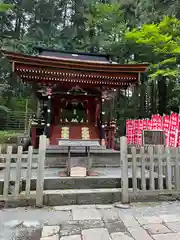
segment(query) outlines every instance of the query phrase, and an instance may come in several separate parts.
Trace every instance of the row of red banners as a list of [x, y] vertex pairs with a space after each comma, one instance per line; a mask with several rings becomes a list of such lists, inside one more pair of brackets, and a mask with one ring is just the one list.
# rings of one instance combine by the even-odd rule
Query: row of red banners
[[173, 112], [169, 115], [164, 115], [163, 118], [160, 114], [152, 115], [151, 119], [128, 120], [126, 122], [126, 132], [127, 140], [128, 144], [137, 145], [142, 145], [142, 131], [145, 130], [163, 130], [165, 134], [166, 142], [166, 146], [171, 147], [180, 147], [180, 115], [176, 113]]

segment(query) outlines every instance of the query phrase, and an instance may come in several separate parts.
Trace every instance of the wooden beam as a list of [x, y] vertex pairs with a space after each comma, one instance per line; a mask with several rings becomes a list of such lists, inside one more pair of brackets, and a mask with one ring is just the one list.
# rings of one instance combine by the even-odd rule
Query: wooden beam
[[70, 86], [73, 86], [78, 85], [82, 87], [85, 86], [83, 87], [91, 86], [89, 87], [103, 86], [111, 88], [116, 88], [120, 87], [123, 88], [127, 88], [128, 86], [136, 84], [136, 81], [122, 82], [121, 81], [117, 82], [107, 82], [89, 81], [84, 81], [78, 80], [74, 81], [71, 79], [72, 80], [66, 79], [59, 79], [58, 81], [52, 80], [38, 79], [33, 78], [29, 78], [21, 76], [21, 79], [26, 82], [31, 84], [33, 83], [40, 84], [46, 86], [51, 86], [57, 84], [57, 85], [64, 84], [70, 84]]
[[20, 70], [16, 71], [17, 75], [22, 78], [27, 78], [42, 81], [62, 81], [79, 82], [90, 83], [95, 82], [97, 85], [98, 83], [100, 84], [108, 82], [110, 84], [115, 83], [116, 86], [116, 82], [119, 83], [127, 83], [131, 81], [137, 82], [137, 78], [135, 77], [118, 77], [120, 78], [114, 77], [106, 77], [90, 76], [86, 77], [85, 75], [76, 74], [78, 75], [72, 74], [56, 74], [56, 72], [55, 72], [48, 74], [43, 74], [39, 73], [19, 71]]
[[115, 79], [119, 78], [136, 79], [138, 78], [138, 73], [127, 72], [123, 72], [123, 71], [119, 73], [115, 72], [111, 73], [101, 72], [94, 72], [90, 71], [90, 72], [83, 70], [85, 71], [80, 70], [76, 70], [68, 69], [69, 70], [53, 68], [49, 67], [49, 68], [44, 67], [40, 67], [29, 65], [31, 66], [27, 66], [20, 64], [16, 63], [15, 66], [15, 71], [17, 71], [26, 73], [32, 73], [35, 75], [45, 75], [43, 76], [52, 75], [50, 76], [54, 75], [55, 77], [60, 75], [62, 76], [66, 76], [70, 75], [79, 77], [80, 78], [84, 77], [85, 78], [100, 78], [105, 79], [103, 78], [111, 79], [115, 78]]

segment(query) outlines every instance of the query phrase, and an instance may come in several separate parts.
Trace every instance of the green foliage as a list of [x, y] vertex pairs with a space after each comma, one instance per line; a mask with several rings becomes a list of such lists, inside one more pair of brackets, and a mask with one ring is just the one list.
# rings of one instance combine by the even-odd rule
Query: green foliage
[[[159, 101], [159, 112], [163, 114], [167, 109], [172, 110], [177, 109], [180, 104], [180, 90], [177, 84], [173, 84], [179, 79], [180, 73], [179, 64], [180, 42], [180, 37], [179, 39], [180, 31], [180, 20], [174, 17], [165, 16], [159, 23], [144, 24], [139, 28], [135, 28], [132, 30], [126, 32], [126, 39], [132, 43], [135, 43], [135, 48], [138, 49], [140, 55], [142, 56], [144, 51], [146, 57], [151, 64], [149, 70], [149, 77], [153, 80], [157, 80], [158, 101]], [[165, 96], [167, 93], [167, 102], [166, 104]], [[153, 95], [152, 97], [156, 98], [157, 95]]]
[[100, 52], [104, 52], [109, 53], [117, 56], [122, 59], [121, 60], [123, 63], [123, 56], [125, 53], [126, 48], [125, 47], [124, 35], [127, 27], [123, 17], [123, 13], [121, 9], [120, 8], [119, 4], [109, 4], [97, 3], [92, 5], [90, 9], [90, 13], [87, 16], [87, 29], [89, 36], [89, 47], [88, 47], [91, 51]]
[[[170, 1], [124, 0], [108, 0], [104, 1], [100, 0], [52, 0], [48, 1], [40, 0], [7, 0], [0, 4], [0, 29], [1, 47], [10, 51], [21, 52], [27, 54], [35, 54], [34, 46], [39, 46], [58, 49], [74, 51], [84, 51], [108, 53], [117, 56], [113, 59], [120, 63], [132, 63], [149, 62], [149, 83], [147, 84], [148, 100], [152, 103], [148, 103], [152, 108], [148, 113], [157, 109], [156, 105], [159, 99], [163, 99], [160, 95], [166, 95], [161, 93], [160, 88], [164, 89], [163, 84], [168, 86], [167, 96], [168, 100], [167, 105], [169, 109], [180, 104], [180, 90], [176, 81], [180, 75], [179, 69], [180, 59], [180, 7], [179, 0]], [[26, 99], [31, 99], [32, 92], [30, 87], [23, 84], [19, 80], [12, 72], [10, 66], [4, 59], [0, 59], [0, 105], [5, 106], [11, 110], [24, 111], [26, 104]], [[114, 104], [114, 109], [110, 111], [116, 118], [118, 114], [119, 125], [123, 125], [126, 117], [139, 117], [139, 103], [137, 103], [137, 96], [129, 97], [125, 96], [119, 90], [117, 98]], [[34, 110], [35, 106], [34, 101], [29, 100], [29, 108]], [[158, 84], [151, 80], [158, 80]]]
[[1, 0], [0, 2], [0, 13], [3, 13], [8, 11], [9, 10], [13, 9], [14, 5], [12, 4], [1, 3]]
[[[0, 131], [0, 144], [2, 144], [7, 143], [9, 138], [11, 137], [15, 137], [20, 135], [22, 133], [20, 132], [19, 132], [15, 131], [17, 132], [13, 131]], [[3, 148], [3, 145], [2, 146]], [[5, 149], [6, 151], [6, 148]]]
[[126, 38], [131, 41], [135, 42], [138, 46], [142, 46], [146, 48], [146, 52], [147, 56], [150, 52], [150, 56], [153, 58], [152, 61], [154, 63], [151, 70], [153, 70], [150, 76], [153, 79], [159, 76], [163, 76], [171, 78], [172, 77], [177, 77], [179, 74], [179, 70], [178, 66], [177, 57], [180, 52], [180, 40], [179, 36], [180, 32], [180, 20], [173, 17], [165, 17], [160, 23], [156, 24], [144, 24], [140, 29], [136, 28], [131, 31], [126, 31]]

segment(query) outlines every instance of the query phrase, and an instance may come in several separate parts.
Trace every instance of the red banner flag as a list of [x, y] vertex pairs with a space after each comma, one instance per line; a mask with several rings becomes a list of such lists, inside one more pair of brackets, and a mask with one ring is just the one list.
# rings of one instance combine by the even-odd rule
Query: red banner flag
[[156, 119], [156, 123], [157, 125], [156, 126], [157, 130], [163, 130], [163, 117], [162, 116], [158, 114]]
[[157, 128], [157, 119], [158, 115], [152, 115], [151, 119], [152, 123], [152, 130], [156, 130]]
[[133, 140], [133, 120], [127, 120], [126, 123], [126, 130], [127, 144], [130, 144], [128, 145], [132, 144]]
[[152, 126], [152, 120], [148, 119], [147, 122], [147, 130], [152, 130], [153, 129]]
[[177, 147], [180, 147], [180, 120], [179, 122], [178, 135], [177, 143]]
[[143, 124], [143, 120], [139, 120], [138, 128], [137, 133], [137, 145], [141, 146], [142, 144], [142, 138]]
[[135, 138], [135, 120], [132, 120], [132, 139], [131, 144], [134, 144]]
[[172, 112], [170, 116], [170, 120], [169, 135], [169, 147], [176, 147], [177, 145], [178, 132], [179, 124], [179, 114]]
[[163, 126], [163, 119], [161, 115], [157, 114], [156, 115], [152, 115], [152, 130], [162, 130]]
[[134, 144], [137, 145], [138, 143], [137, 139], [138, 139], [139, 125], [139, 120], [135, 120], [134, 123]]
[[169, 135], [170, 121], [170, 116], [169, 115], [165, 115], [163, 118], [163, 129], [165, 134], [165, 138], [166, 146], [169, 146]]
[[165, 134], [165, 138], [166, 146], [171, 147], [180, 147], [180, 127], [179, 114], [172, 112], [170, 116], [166, 115], [162, 117], [158, 114], [152, 116], [152, 119], [136, 120], [127, 120], [126, 123], [126, 132], [127, 140], [128, 144], [141, 145], [142, 145], [142, 136], [143, 130], [163, 130]]
[[147, 130], [147, 119], [144, 119], [143, 122], [143, 130]]

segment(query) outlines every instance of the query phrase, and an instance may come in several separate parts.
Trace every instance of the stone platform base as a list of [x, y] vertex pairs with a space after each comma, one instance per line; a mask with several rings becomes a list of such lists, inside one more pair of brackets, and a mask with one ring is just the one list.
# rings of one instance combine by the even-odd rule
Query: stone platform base
[[[98, 148], [96, 149], [91, 149], [90, 154], [91, 161], [93, 167], [116, 167], [120, 166], [120, 151], [116, 151], [111, 149]], [[66, 167], [67, 162], [68, 158], [68, 151], [66, 147], [60, 148], [58, 146], [54, 147], [53, 146], [49, 146], [49, 147], [46, 151], [46, 157], [45, 166], [51, 168], [56, 168], [60, 167], [62, 168]], [[85, 157], [85, 153], [84, 148], [82, 149], [72, 149], [71, 153], [71, 157], [74, 158], [81, 158]], [[38, 150], [34, 149], [34, 154], [38, 154]]]
[[[92, 167], [119, 167], [120, 165], [120, 153], [119, 151], [107, 150], [102, 150], [100, 151], [92, 151], [90, 154], [90, 158], [92, 165]], [[46, 167], [55, 168], [59, 167], [63, 168], [66, 167], [67, 162], [68, 158], [67, 153], [62, 151], [54, 150], [47, 150], [46, 157], [45, 165]], [[71, 157], [72, 159], [75, 158], [75, 159], [80, 158], [84, 158], [84, 153], [82, 152], [75, 152], [75, 151], [71, 153]]]
[[65, 190], [45, 191], [44, 194], [44, 204], [48, 206], [59, 206], [63, 205], [86, 204], [106, 204], [113, 203], [117, 202], [121, 200], [121, 193], [120, 189], [76, 189], [74, 190]]

